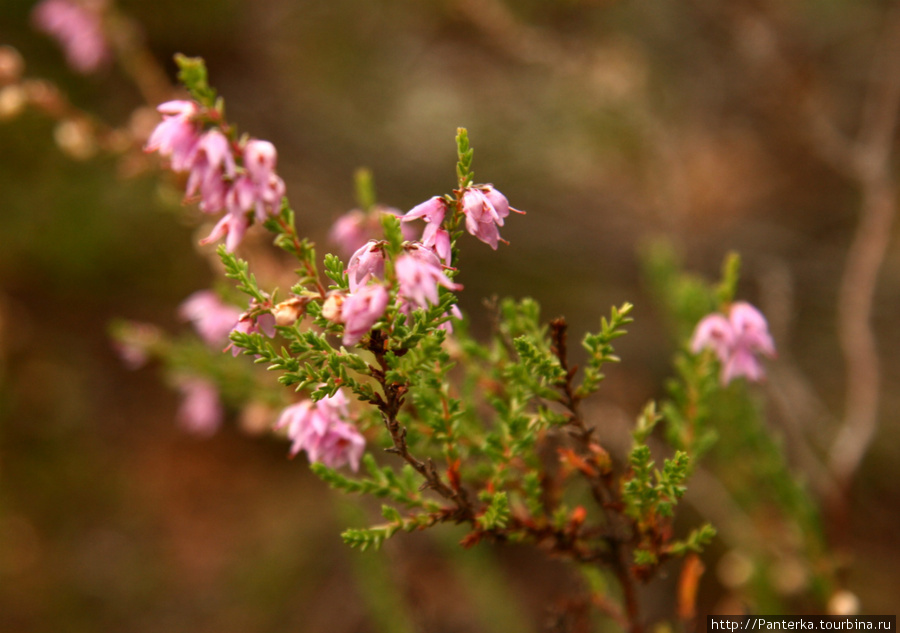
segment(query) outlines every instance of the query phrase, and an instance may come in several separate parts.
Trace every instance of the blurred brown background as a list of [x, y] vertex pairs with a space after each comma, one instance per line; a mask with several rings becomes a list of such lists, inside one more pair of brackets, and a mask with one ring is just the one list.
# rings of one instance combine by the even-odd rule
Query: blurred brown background
[[[119, 6], [143, 25], [147, 44], [173, 77], [172, 54], [202, 55], [239, 128], [276, 144], [300, 230], [322, 244], [333, 218], [354, 206], [352, 173], [360, 165], [373, 170], [380, 201], [404, 210], [454, 186], [454, 130], [466, 126], [475, 149], [476, 180], [493, 183], [527, 216], [510, 218], [497, 253], [470, 239], [464, 245], [463, 306], [477, 315], [483, 298], [494, 294], [537, 297], [547, 318], [565, 313], [575, 334], [594, 327], [612, 303], [634, 302], [637, 321], [617, 347], [625, 362], [612, 369], [600, 399], [632, 415], [650, 397], [659, 397], [674, 347], [640, 273], [639, 251], [651, 239], [664, 235], [682, 252], [688, 269], [715, 278], [725, 252], [735, 249], [745, 257], [741, 295], [768, 313], [782, 355], [768, 385], [795, 406], [772, 406], [775, 432], [798, 410], [811, 453], [824, 455], [839, 427], [844, 408], [845, 366], [837, 334], [839, 283], [866, 198], [861, 183], [839, 168], [820, 122], [850, 139], [863, 139], [867, 111], [895, 64], [877, 62], [885, 32], [898, 28], [895, 3], [875, 0], [654, 0], [647, 2], [607, 0], [256, 0], [122, 1]], [[239, 632], [498, 631], [539, 630], [546, 602], [564, 590], [567, 576], [513, 551], [467, 552], [455, 563], [445, 557], [458, 533], [433, 538], [402, 537], [381, 556], [354, 554], [340, 543], [339, 530], [360, 518], [354, 506], [336, 501], [278, 441], [246, 437], [232, 426], [206, 442], [183, 435], [172, 421], [178, 402], [152, 369], [128, 372], [111, 349], [105, 328], [116, 317], [155, 322], [177, 332], [175, 305], [211, 280], [210, 267], [195, 251], [196, 236], [153, 172], [122, 179], [116, 158], [75, 161], [56, 150], [48, 117], [29, 112], [0, 123], [0, 592], [0, 632]], [[895, 613], [900, 579], [898, 456], [900, 252], [891, 241], [878, 281], [872, 320], [883, 367], [878, 435], [853, 485], [845, 582], [869, 613]], [[68, 72], [54, 43], [30, 29], [28, 0], [5, 0], [0, 11], [0, 44], [12, 44], [26, 57], [28, 76], [54, 79], [76, 104], [122, 126], [142, 97], [115, 68], [85, 79]], [[710, 610], [724, 597], [712, 548], [701, 605]], [[413, 605], [407, 617], [391, 604]], [[885, 146], [897, 146], [891, 128]]]

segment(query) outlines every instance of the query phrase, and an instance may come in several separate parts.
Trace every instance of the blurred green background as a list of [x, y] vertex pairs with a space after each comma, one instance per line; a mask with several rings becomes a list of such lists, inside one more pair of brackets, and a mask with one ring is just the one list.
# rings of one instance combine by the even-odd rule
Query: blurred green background
[[[819, 426], [802, 429], [813, 453], [827, 449], [843, 410], [844, 367], [836, 335], [836, 290], [861, 207], [858, 187], [831, 168], [809, 140], [807, 103], [813, 102], [850, 136], [856, 133], [876, 45], [893, 3], [873, 0], [690, 0], [489, 0], [198, 0], [122, 1], [119, 6], [141, 24], [153, 54], [174, 77], [173, 53], [202, 56], [239, 129], [275, 143], [300, 230], [324, 246], [331, 221], [354, 205], [352, 174], [361, 165], [373, 170], [380, 201], [403, 210], [454, 187], [455, 128], [467, 126], [475, 151], [476, 181], [491, 182], [528, 215], [510, 218], [497, 253], [470, 239], [463, 246], [462, 303], [479, 326], [483, 299], [494, 294], [536, 297], [548, 319], [565, 313], [575, 335], [595, 325], [612, 303], [635, 302], [636, 322], [617, 348], [625, 362], [609, 371], [598, 414], [631, 418], [648, 398], [660, 397], [674, 347], [641, 270], [639, 253], [650, 240], [665, 236], [681, 252], [688, 269], [715, 278], [726, 251], [737, 250], [745, 258], [741, 295], [767, 312], [781, 353], [767, 388], [798, 385], [819, 399], [806, 407]], [[0, 121], [0, 568], [0, 631], [31, 633], [98, 631], [321, 632], [425, 631], [429, 633], [538, 630], [570, 581], [562, 568], [515, 549], [465, 552], [448, 560], [456, 534], [400, 536], [381, 555], [352, 553], [339, 541], [340, 528], [363, 519], [354, 503], [338, 502], [279, 441], [249, 437], [232, 426], [204, 442], [184, 435], [173, 421], [178, 402], [152, 368], [129, 372], [115, 355], [106, 333], [109, 322], [119, 316], [183, 330], [174, 313], [179, 302], [212, 280], [211, 266], [196, 247], [195, 225], [154, 171], [125, 178], [118, 158], [70, 159], [54, 146], [54, 123], [38, 112]], [[900, 250], [892, 245], [880, 277], [873, 318], [884, 370], [879, 434], [853, 489], [844, 579], [868, 613], [893, 613], [900, 584], [900, 487], [898, 477]], [[29, 27], [30, 0], [5, 0], [0, 8], [0, 43], [15, 46], [27, 60], [26, 75], [54, 80], [75, 104], [120, 127], [141, 103], [140, 94], [115, 67], [85, 79], [68, 71], [55, 44]], [[717, 608], [732, 594], [716, 570], [722, 547], [709, 551], [700, 613]], [[771, 406], [773, 429], [802, 470], [783, 409]], [[648, 594], [647, 603], [664, 605], [667, 598]]]

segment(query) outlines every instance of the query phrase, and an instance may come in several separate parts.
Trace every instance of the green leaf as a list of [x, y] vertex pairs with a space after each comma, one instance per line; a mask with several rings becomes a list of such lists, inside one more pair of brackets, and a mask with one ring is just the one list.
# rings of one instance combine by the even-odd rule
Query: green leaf
[[368, 213], [375, 205], [377, 201], [372, 172], [366, 168], [358, 168], [354, 175], [354, 180], [357, 203], [363, 212]]
[[472, 185], [474, 174], [471, 169], [474, 150], [470, 148], [468, 134], [466, 128], [459, 127], [457, 131], [456, 139], [458, 158], [457, 166], [458, 186], [460, 190]]
[[495, 493], [483, 493], [480, 497], [484, 500], [489, 502], [487, 507], [482, 515], [477, 518], [477, 523], [480, 528], [484, 530], [502, 529], [507, 526], [510, 516], [510, 512], [508, 500], [506, 492], [497, 492]]
[[199, 57], [188, 57], [178, 52], [174, 58], [179, 70], [177, 77], [180, 83], [186, 87], [194, 100], [211, 109], [216, 106], [216, 91], [209, 85], [207, 71], [204, 60]]

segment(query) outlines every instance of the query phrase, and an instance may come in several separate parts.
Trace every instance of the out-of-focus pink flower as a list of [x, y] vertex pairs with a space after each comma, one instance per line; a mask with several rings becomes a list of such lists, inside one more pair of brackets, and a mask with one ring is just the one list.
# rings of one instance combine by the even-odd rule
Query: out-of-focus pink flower
[[722, 363], [721, 384], [727, 384], [736, 377], [743, 376], [752, 381], [761, 381], [764, 377], [764, 369], [756, 355], [761, 355], [772, 358], [777, 355], [765, 318], [756, 308], [745, 302], [735, 302], [730, 306], [728, 318], [718, 312], [708, 315], [698, 323], [691, 340], [691, 349], [695, 354], [706, 348], [712, 349]]
[[169, 159], [171, 170], [181, 172], [188, 169], [196, 147], [200, 140], [200, 126], [192, 118], [200, 112], [198, 106], [194, 101], [176, 100], [161, 104], [157, 109], [163, 116], [163, 120], [154, 128], [143, 151], [149, 152], [156, 151], [162, 156]]
[[[461, 320], [463, 316], [462, 312], [455, 303], [445, 315], [457, 320]], [[451, 319], [438, 326], [438, 329], [444, 330], [449, 334], [453, 334], [453, 320]]]
[[311, 463], [320, 462], [330, 468], [337, 468], [349, 463], [352, 470], [356, 471], [365, 448], [365, 439], [349, 421], [346, 398], [341, 391], [337, 391], [334, 396], [324, 398], [316, 402], [306, 400], [286, 408], [275, 425], [275, 429], [286, 429], [287, 435], [292, 442], [291, 453], [292, 458], [302, 450], [306, 452]]
[[244, 173], [235, 180], [229, 191], [226, 203], [230, 212], [235, 215], [253, 211], [257, 221], [264, 222], [268, 216], [278, 214], [285, 191], [284, 181], [274, 172], [277, 162], [277, 151], [271, 142], [255, 139], [249, 139], [241, 150], [244, 169]]
[[371, 240], [356, 251], [351, 257], [346, 271], [348, 275], [349, 287], [351, 292], [364, 285], [373, 277], [382, 278], [384, 273], [385, 255], [384, 250], [385, 242], [381, 241]]
[[212, 129], [203, 134], [194, 149], [192, 156], [188, 159], [190, 172], [185, 193], [189, 197], [199, 194], [200, 198], [199, 207], [203, 212], [216, 213], [224, 209], [226, 196], [230, 185], [226, 178], [231, 179], [235, 176], [235, 162], [228, 139], [218, 129]]
[[210, 346], [216, 347], [226, 343], [230, 332], [238, 322], [241, 315], [240, 309], [235, 306], [224, 303], [214, 292], [207, 290], [201, 290], [190, 295], [181, 305], [179, 309], [179, 315], [184, 319], [191, 322], [202, 339]]
[[[351, 255], [370, 240], [379, 239], [384, 234], [380, 218], [385, 214], [400, 216], [401, 212], [395, 208], [378, 205], [370, 212], [366, 213], [358, 209], [354, 209], [340, 216], [333, 225], [329, 233], [329, 240], [337, 246], [341, 255], [345, 257]], [[417, 231], [411, 226], [402, 223], [401, 228], [404, 240], [411, 240], [415, 238]]]
[[525, 213], [509, 206], [507, 199], [491, 185], [475, 185], [466, 189], [462, 198], [462, 208], [466, 221], [466, 229], [471, 235], [488, 244], [496, 250], [499, 241], [505, 241], [500, 238], [498, 227], [504, 225], [504, 221], [511, 211], [521, 214]]
[[36, 27], [56, 39], [64, 50], [69, 65], [78, 72], [89, 73], [96, 71], [108, 62], [110, 57], [110, 50], [103, 32], [101, 18], [98, 12], [80, 4], [67, 0], [44, 0], [35, 7], [32, 13], [32, 20]]
[[200, 436], [209, 436], [215, 433], [221, 425], [223, 417], [223, 409], [217, 388], [212, 382], [201, 378], [188, 378], [181, 381], [178, 386], [183, 398], [177, 414], [177, 419], [187, 431]]
[[242, 240], [250, 224], [250, 220], [246, 214], [237, 214], [227, 213], [221, 217], [208, 236], [200, 241], [201, 246], [218, 241], [224, 236], [226, 239], [226, 249], [229, 253], [234, 251]]
[[206, 244], [226, 238], [226, 248], [230, 253], [239, 245], [253, 220], [262, 222], [279, 212], [285, 191], [284, 181], [276, 174], [277, 152], [270, 142], [251, 138], [240, 145], [229, 140], [219, 128], [213, 128], [203, 132], [199, 122], [201, 111], [199, 104], [189, 101], [171, 101], [158, 106], [164, 120], [153, 130], [144, 151], [158, 151], [160, 155], [169, 159], [172, 171], [189, 173], [186, 190], [186, 198], [197, 197], [201, 211], [212, 213], [228, 210], [201, 244]]
[[[251, 310], [240, 315], [239, 319], [231, 331], [248, 334], [257, 333], [261, 333], [270, 338], [275, 337], [275, 316], [269, 312], [258, 312], [254, 315], [251, 304]], [[233, 356], [238, 356], [240, 352], [240, 348], [236, 347], [232, 342], [225, 350], [231, 350]]]
[[462, 286], [453, 282], [445, 275], [440, 261], [435, 253], [419, 245], [413, 244], [414, 248], [410, 248], [396, 259], [395, 268], [399, 287], [398, 294], [416, 308], [427, 308], [429, 304], [437, 304], [439, 300], [438, 293], [438, 285], [451, 290], [461, 290]]
[[130, 369], [135, 370], [141, 368], [149, 361], [152, 354], [152, 350], [159, 342], [162, 336], [158, 327], [151, 324], [139, 322], [126, 322], [116, 325], [112, 342], [113, 348], [124, 363]]
[[356, 345], [362, 338], [384, 314], [389, 298], [387, 290], [381, 284], [369, 284], [358, 288], [343, 299], [341, 306], [341, 320], [344, 325], [343, 345]]
[[255, 139], [249, 139], [245, 145], [243, 157], [244, 161], [244, 168], [253, 180], [260, 183], [268, 181], [269, 177], [274, 174], [274, 170], [277, 162], [277, 153], [276, 149], [272, 143], [267, 141]]

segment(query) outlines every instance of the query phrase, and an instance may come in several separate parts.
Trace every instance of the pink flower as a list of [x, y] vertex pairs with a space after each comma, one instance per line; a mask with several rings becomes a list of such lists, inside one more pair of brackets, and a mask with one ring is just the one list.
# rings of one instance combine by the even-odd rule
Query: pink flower
[[250, 224], [250, 218], [245, 214], [239, 214], [227, 213], [221, 217], [208, 236], [200, 241], [201, 246], [217, 241], [223, 237], [226, 237], [226, 249], [230, 254], [240, 244]]
[[435, 196], [411, 209], [403, 218], [403, 223], [418, 219], [424, 219], [427, 224], [422, 235], [422, 243], [435, 252], [444, 263], [449, 266], [451, 262], [451, 245], [449, 233], [441, 227], [447, 210], [447, 202], [443, 197]]
[[385, 241], [370, 240], [356, 251], [351, 257], [346, 271], [348, 275], [349, 285], [351, 292], [364, 285], [374, 277], [382, 279], [384, 272], [385, 255], [384, 251]]
[[[257, 333], [261, 333], [270, 338], [274, 337], [276, 332], [275, 327], [276, 323], [274, 315], [269, 312], [254, 312], [254, 304], [251, 304], [251, 310], [240, 315], [239, 319], [230, 332], [236, 332], [248, 334]], [[230, 349], [234, 357], [238, 356], [241, 350], [232, 343], [227, 346], [225, 351]]]
[[418, 205], [405, 214], [402, 221], [407, 222], [417, 219], [423, 219], [430, 224], [439, 225], [443, 222], [447, 207], [447, 203], [445, 199], [439, 196], [435, 196]]
[[230, 332], [238, 322], [241, 314], [240, 309], [235, 306], [224, 303], [214, 292], [207, 290], [201, 290], [190, 295], [181, 305], [179, 309], [179, 315], [184, 319], [191, 322], [202, 339], [209, 345], [214, 347], [226, 343]]
[[278, 213], [285, 190], [284, 181], [274, 172], [277, 161], [277, 151], [271, 142], [250, 138], [242, 148], [244, 172], [233, 184], [229, 191], [226, 203], [230, 212], [235, 215], [253, 211], [257, 221], [264, 222], [267, 217]]
[[455, 304], [450, 307], [450, 310], [443, 316], [452, 318], [440, 324], [437, 328], [445, 331], [449, 334], [452, 334], [454, 330], [453, 325], [453, 320], [461, 320], [463, 317], [462, 313], [458, 306]]
[[78, 72], [89, 73], [97, 70], [109, 61], [110, 51], [103, 32], [101, 18], [97, 11], [67, 0], [44, 0], [35, 7], [32, 14], [32, 19], [35, 26], [56, 39], [64, 50], [69, 65]]
[[176, 100], [161, 104], [157, 109], [163, 116], [163, 120], [156, 126], [144, 148], [146, 152], [158, 151], [160, 155], [170, 160], [171, 170], [178, 172], [186, 171], [190, 166], [190, 160], [193, 156], [195, 148], [200, 140], [200, 127], [193, 119], [199, 112], [199, 106], [193, 101]]
[[227, 209], [227, 214], [220, 219], [211, 232], [200, 244], [206, 244], [226, 238], [226, 248], [230, 253], [239, 245], [253, 220], [263, 222], [270, 216], [279, 212], [285, 191], [285, 183], [275, 172], [277, 153], [274, 146], [267, 141], [249, 139], [240, 146], [233, 144], [219, 128], [212, 128], [204, 133], [198, 119], [201, 112], [200, 104], [190, 101], [170, 101], [159, 106], [158, 110], [163, 114], [163, 120], [154, 130], [145, 147], [145, 152], [158, 151], [161, 156], [169, 158], [171, 168], [177, 172], [189, 172], [186, 193], [187, 197], [199, 196], [199, 208], [206, 213], [216, 213]]
[[466, 229], [471, 235], [488, 244], [496, 250], [498, 241], [504, 241], [499, 235], [498, 227], [504, 225], [504, 220], [512, 210], [517, 213], [525, 213], [509, 206], [507, 199], [491, 185], [487, 185], [476, 185], [466, 189], [462, 198], [463, 212], [466, 218]]
[[274, 174], [274, 170], [277, 162], [277, 152], [273, 144], [267, 141], [255, 139], [249, 139], [244, 147], [244, 167], [250, 176], [255, 182], [262, 183], [267, 182], [270, 176]]
[[177, 414], [177, 418], [184, 428], [194, 434], [201, 436], [209, 436], [215, 433], [220, 426], [223, 418], [223, 410], [218, 391], [215, 385], [209, 381], [201, 378], [189, 378], [180, 382], [178, 386], [183, 398]]
[[722, 364], [721, 381], [723, 385], [739, 376], [743, 376], [752, 381], [761, 381], [764, 377], [764, 369], [756, 355], [762, 355], [773, 359], [777, 354], [765, 318], [756, 308], [745, 302], [736, 302], [730, 306], [728, 318], [718, 313], [710, 314], [699, 322], [692, 337], [691, 346], [692, 353], [698, 353], [706, 347], [713, 350]]
[[191, 156], [188, 160], [190, 173], [186, 189], [186, 196], [200, 195], [200, 210], [209, 213], [217, 213], [225, 207], [225, 200], [229, 185], [224, 178], [233, 178], [235, 174], [235, 161], [231, 151], [230, 143], [223, 133], [213, 128], [202, 135]]
[[[369, 214], [355, 208], [339, 217], [332, 227], [329, 233], [329, 240], [338, 246], [341, 254], [345, 256], [351, 255], [368, 241], [382, 237], [383, 233], [381, 222], [382, 215], [389, 214], [397, 216], [401, 214], [399, 210], [391, 207], [377, 205]], [[413, 240], [416, 234], [415, 230], [410, 226], [403, 224], [401, 228], [405, 240]]]
[[113, 348], [127, 367], [133, 370], [143, 367], [150, 359], [154, 349], [159, 343], [162, 337], [159, 328], [150, 324], [138, 322], [126, 322], [117, 326], [112, 342]]
[[292, 458], [303, 449], [312, 463], [320, 462], [330, 468], [337, 468], [349, 463], [352, 470], [358, 470], [360, 460], [365, 448], [365, 439], [348, 420], [347, 400], [341, 391], [337, 391], [334, 396], [323, 398], [317, 402], [306, 400], [286, 408], [275, 425], [275, 429], [286, 429], [288, 437], [292, 442], [291, 453]]
[[387, 290], [381, 284], [369, 284], [359, 288], [345, 297], [341, 305], [341, 320], [344, 325], [343, 344], [348, 346], [357, 344], [362, 338], [384, 314], [389, 298]]
[[429, 304], [437, 304], [439, 300], [438, 291], [438, 285], [451, 290], [461, 290], [462, 286], [454, 283], [445, 275], [439, 259], [432, 251], [414, 243], [406, 252], [398, 257], [395, 263], [395, 269], [399, 286], [398, 294], [409, 302], [415, 308], [427, 308]]
[[446, 266], [451, 266], [452, 250], [452, 245], [448, 231], [435, 225], [429, 224], [426, 228], [423, 234], [422, 244], [433, 251]]

